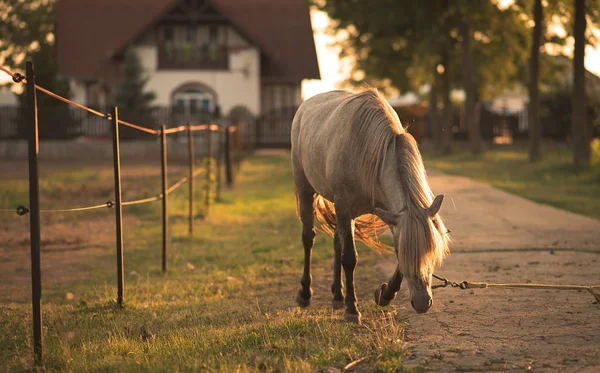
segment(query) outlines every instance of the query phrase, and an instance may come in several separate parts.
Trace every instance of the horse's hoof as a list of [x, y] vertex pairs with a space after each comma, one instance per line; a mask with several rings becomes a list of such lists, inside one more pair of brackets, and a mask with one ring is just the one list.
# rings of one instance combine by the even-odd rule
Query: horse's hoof
[[387, 288], [387, 283], [383, 283], [383, 284], [379, 286], [376, 290], [374, 294], [375, 303], [380, 306], [383, 307], [389, 305], [391, 301], [395, 298], [395, 293], [393, 299], [387, 299], [383, 297], [383, 294]]
[[347, 322], [356, 323], [354, 324], [361, 325], [361, 315], [360, 313], [354, 314], [348, 313], [348, 311], [345, 311], [344, 316], [344, 320]]
[[333, 309], [342, 309], [344, 306], [344, 300], [333, 299], [331, 303]]
[[310, 306], [310, 298], [308, 299], [304, 299], [300, 293], [300, 291], [297, 295], [296, 300], [297, 304], [301, 307], [306, 307]]

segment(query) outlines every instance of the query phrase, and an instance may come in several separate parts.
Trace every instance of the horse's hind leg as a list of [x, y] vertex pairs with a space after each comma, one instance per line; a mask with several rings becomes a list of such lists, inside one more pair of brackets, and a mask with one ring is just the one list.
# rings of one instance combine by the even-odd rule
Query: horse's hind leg
[[347, 290], [345, 300], [346, 309], [344, 315], [344, 320], [360, 324], [361, 322], [361, 316], [358, 309], [357, 299], [354, 286], [354, 273], [357, 263], [357, 254], [354, 239], [353, 228], [354, 230], [354, 223], [347, 212], [341, 207], [336, 204], [336, 219], [337, 227], [335, 233], [339, 240], [342, 249], [341, 258], [341, 262], [344, 270]]
[[342, 246], [339, 235], [337, 232], [334, 235], [334, 251], [335, 255], [334, 264], [334, 274], [333, 281], [331, 289], [333, 295], [332, 304], [333, 309], [340, 309], [344, 307], [344, 297], [342, 279], [342, 264], [341, 260], [342, 254]]
[[376, 289], [374, 296], [376, 304], [383, 307], [386, 306], [395, 298], [396, 294], [400, 288], [403, 276], [397, 267], [394, 273], [388, 282], [381, 285]]
[[296, 298], [298, 305], [302, 307], [306, 307], [310, 305], [310, 299], [313, 293], [311, 286], [312, 279], [311, 272], [311, 258], [315, 235], [316, 235], [314, 227], [314, 210], [313, 206], [314, 196], [314, 189], [307, 187], [297, 190], [299, 202], [300, 218], [303, 226], [302, 235], [302, 239], [305, 255], [304, 269], [301, 281], [301, 287]]

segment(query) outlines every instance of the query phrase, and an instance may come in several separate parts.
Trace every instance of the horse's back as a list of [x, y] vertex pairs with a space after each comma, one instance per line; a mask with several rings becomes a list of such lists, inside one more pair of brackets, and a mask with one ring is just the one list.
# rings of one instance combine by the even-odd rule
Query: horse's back
[[342, 100], [351, 94], [346, 91], [337, 90], [318, 94], [308, 99], [301, 104], [296, 113], [294, 119], [292, 126], [292, 146], [298, 145], [296, 141], [299, 140], [300, 131], [312, 131], [322, 129], [324, 124], [333, 113], [336, 107], [338, 107]]
[[301, 104], [294, 118], [291, 134], [292, 154], [292, 162], [296, 178], [305, 178], [318, 193], [330, 199], [333, 193], [332, 188], [327, 179], [328, 173], [328, 163], [335, 154], [336, 142], [341, 137], [343, 130], [339, 125], [342, 120], [343, 101], [352, 94], [346, 91], [336, 90], [315, 95]]

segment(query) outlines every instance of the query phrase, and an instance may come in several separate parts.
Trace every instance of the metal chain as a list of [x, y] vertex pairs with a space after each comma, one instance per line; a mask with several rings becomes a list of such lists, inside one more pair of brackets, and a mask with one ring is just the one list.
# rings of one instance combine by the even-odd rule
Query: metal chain
[[463, 290], [470, 289], [490, 288], [494, 287], [499, 288], [526, 289], [564, 290], [576, 290], [578, 291], [585, 290], [591, 293], [595, 298], [598, 303], [600, 303], [600, 285], [587, 286], [585, 285], [564, 285], [542, 284], [525, 284], [519, 283], [505, 284], [470, 282], [464, 281], [460, 283], [452, 282], [445, 278], [433, 274], [432, 276], [439, 280], [443, 281], [443, 284], [433, 285], [432, 289], [447, 287], [449, 285], [455, 288], [459, 288]]
[[433, 274], [432, 276], [437, 279], [443, 281], [443, 284], [433, 285], [431, 289], [442, 288], [449, 286], [456, 288], [457, 287], [462, 289], [466, 289], [466, 287], [464, 287], [466, 283], [466, 281], [465, 281], [461, 283], [452, 282], [445, 278]]

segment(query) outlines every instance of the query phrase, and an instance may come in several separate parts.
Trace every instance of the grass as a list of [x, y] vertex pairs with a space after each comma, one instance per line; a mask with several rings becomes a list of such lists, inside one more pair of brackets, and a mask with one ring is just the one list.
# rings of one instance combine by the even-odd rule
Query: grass
[[452, 155], [437, 155], [427, 152], [423, 153], [424, 162], [427, 168], [438, 169], [449, 174], [465, 176], [488, 183], [498, 188], [531, 200], [600, 219], [600, 150], [600, 141], [596, 140], [593, 145], [594, 153], [592, 164], [589, 168], [577, 170], [572, 166], [572, 156], [569, 149], [551, 148], [542, 149], [542, 159], [534, 163], [529, 162], [527, 150], [514, 146], [489, 150], [479, 156], [475, 156], [465, 150], [458, 150]]
[[[380, 371], [399, 371], [406, 353], [402, 339], [405, 323], [393, 306], [382, 310], [372, 301], [372, 290], [385, 279], [377, 265], [383, 258], [359, 244], [359, 262], [356, 275], [360, 309], [363, 314], [363, 326], [342, 322], [343, 311], [330, 309], [333, 250], [331, 238], [322, 233], [317, 235], [313, 257], [313, 304], [307, 309], [299, 309], [294, 301], [302, 269], [303, 251], [300, 237], [301, 227], [296, 217], [289, 155], [265, 157], [256, 156], [243, 163], [234, 188], [223, 192], [223, 202], [214, 205], [204, 220], [197, 219], [194, 237], [188, 237], [186, 220], [187, 196], [185, 187], [170, 197], [171, 221], [168, 274], [161, 275], [161, 248], [160, 203], [127, 210], [125, 229], [125, 305], [123, 309], [116, 306], [114, 246], [105, 242], [100, 255], [78, 257], [81, 261], [69, 267], [43, 251], [42, 261], [57, 268], [56, 278], [44, 278], [43, 302], [44, 368], [46, 372], [134, 372], [149, 371], [164, 372], [199, 371], [234, 372], [315, 371], [335, 367], [341, 369], [350, 362], [366, 357], [361, 366]], [[0, 304], [0, 372], [23, 372], [32, 370], [31, 315], [28, 284], [20, 293]], [[102, 201], [109, 197], [112, 179], [110, 169], [51, 171], [42, 174], [42, 202], [54, 206], [78, 204], [72, 196]], [[9, 179], [0, 184], [0, 201], [4, 207], [22, 203], [26, 195], [27, 182], [24, 176]], [[143, 175], [128, 177], [123, 189], [132, 198], [143, 197], [158, 187], [160, 180]], [[111, 224], [112, 213], [99, 211], [56, 218], [69, 224], [89, 218], [101, 233], [102, 224]], [[67, 237], [80, 235], [83, 242], [104, 238], [109, 243], [115, 238], [99, 237], [100, 233], [73, 231], [60, 234]], [[57, 235], [50, 220], [45, 220], [46, 228], [41, 237]], [[199, 209], [204, 201], [199, 191], [196, 201]], [[80, 184], [91, 186], [82, 191]]]

